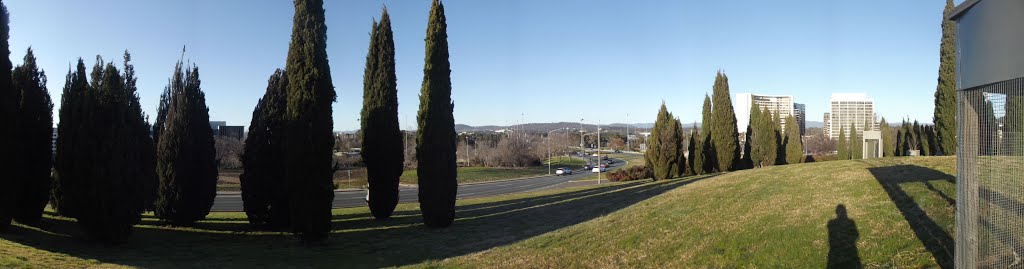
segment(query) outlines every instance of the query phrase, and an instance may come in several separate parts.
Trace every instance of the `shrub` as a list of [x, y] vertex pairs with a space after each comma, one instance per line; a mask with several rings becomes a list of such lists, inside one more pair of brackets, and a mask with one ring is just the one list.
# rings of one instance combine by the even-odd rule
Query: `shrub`
[[652, 178], [653, 174], [652, 171], [645, 166], [641, 165], [620, 169], [616, 171], [609, 173], [608, 179], [614, 182], [629, 181]]

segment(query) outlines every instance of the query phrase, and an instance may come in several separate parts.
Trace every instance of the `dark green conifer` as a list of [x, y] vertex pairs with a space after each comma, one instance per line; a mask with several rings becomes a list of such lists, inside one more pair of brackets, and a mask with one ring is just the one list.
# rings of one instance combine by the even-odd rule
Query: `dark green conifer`
[[689, 175], [699, 175], [704, 173], [703, 166], [704, 168], [703, 159], [703, 140], [701, 135], [701, 131], [698, 127], [696, 123], [694, 123], [690, 133], [688, 148], [689, 155], [687, 169]]
[[850, 155], [849, 146], [846, 134], [845, 128], [841, 125], [838, 139], [837, 144], [837, 160], [846, 160], [850, 159]]
[[45, 73], [38, 67], [33, 51], [29, 48], [24, 59], [24, 64], [15, 68], [13, 72], [13, 85], [15, 90], [20, 92], [17, 126], [19, 150], [19, 168], [12, 171], [16, 176], [15, 180], [19, 181], [19, 201], [15, 218], [19, 222], [32, 225], [37, 224], [48, 201], [51, 185], [51, 179], [53, 119], [52, 113], [53, 105], [48, 91], [46, 87], [47, 79]]
[[124, 70], [123, 74], [113, 63], [104, 63], [99, 56], [91, 74], [91, 82], [86, 80], [84, 63], [80, 60], [77, 71], [68, 73], [60, 114], [61, 119], [58, 129], [58, 153], [55, 168], [57, 182], [53, 191], [57, 207], [61, 214], [73, 216], [89, 235], [98, 240], [109, 242], [121, 242], [130, 234], [132, 226], [138, 222], [143, 211], [153, 200], [156, 185], [154, 144], [150, 135], [151, 127], [145, 121], [137, 96], [136, 79], [130, 56], [126, 51], [124, 58]]
[[791, 115], [786, 118], [786, 121], [784, 130], [785, 138], [785, 164], [793, 164], [802, 163], [804, 156], [803, 145], [795, 117]]
[[438, 0], [433, 0], [426, 30], [426, 40], [424, 76], [420, 96], [420, 105], [417, 117], [418, 127], [416, 145], [417, 167], [419, 187], [419, 200], [424, 222], [429, 227], [446, 227], [451, 225], [454, 220], [455, 208], [455, 199], [457, 191], [456, 140], [453, 115], [454, 105], [451, 99], [451, 83], [446, 20], [443, 4]]
[[738, 133], [735, 114], [732, 105], [729, 88], [728, 78], [723, 72], [719, 71], [716, 76], [713, 88], [712, 101], [713, 99], [712, 122], [712, 139], [716, 154], [718, 171], [731, 171], [736, 169], [736, 165], [739, 161], [739, 152]]
[[286, 175], [286, 183], [289, 199], [292, 231], [304, 241], [322, 241], [326, 238], [331, 228], [331, 210], [334, 196], [333, 167], [332, 168], [334, 142], [332, 108], [336, 95], [332, 82], [327, 53], [327, 30], [322, 0], [294, 0], [293, 30], [288, 55], [286, 68], [289, 82], [287, 94]]
[[956, 155], [956, 114], [957, 110], [956, 103], [956, 24], [949, 18], [955, 8], [953, 0], [947, 0], [941, 21], [942, 35], [940, 49], [940, 65], [938, 73], [938, 80], [935, 95], [934, 118], [937, 148], [940, 155]]
[[403, 137], [399, 127], [398, 112], [397, 81], [394, 58], [395, 54], [394, 42], [390, 19], [386, 7], [382, 12], [380, 24], [374, 22], [364, 76], [363, 109], [361, 115], [362, 144], [361, 153], [367, 169], [367, 177], [370, 193], [367, 201], [372, 214], [378, 219], [386, 219], [390, 217], [398, 203], [399, 180], [404, 169]]
[[251, 224], [268, 228], [273, 230], [289, 228], [290, 214], [285, 180], [284, 137], [285, 131], [285, 119], [288, 77], [284, 70], [278, 69], [268, 78], [268, 86], [263, 96], [259, 101], [253, 112], [252, 118], [241, 159], [243, 164], [243, 173], [239, 175], [244, 209]]
[[713, 113], [711, 97], [705, 94], [705, 97], [702, 108], [701, 144], [702, 154], [703, 161], [702, 161], [704, 173], [710, 173], [715, 171], [718, 162], [716, 149], [711, 138], [713, 125], [712, 114]]
[[[19, 194], [20, 188], [16, 185], [19, 181], [15, 178], [15, 174], [8, 172], [18, 169], [18, 157], [17, 128], [0, 128], [0, 171], [9, 171], [0, 174], [0, 200], [0, 232], [6, 231], [17, 213], [15, 205], [19, 202]], [[9, 14], [5, 5], [0, 0], [0, 126], [17, 126], [17, 109], [20, 92], [15, 89], [11, 80], [12, 64], [10, 60], [9, 35]]]
[[204, 219], [212, 207], [215, 198], [218, 173], [213, 133], [209, 121], [209, 109], [205, 102], [205, 95], [201, 88], [198, 66], [185, 67], [180, 60], [176, 65], [174, 73], [165, 89], [169, 93], [167, 110], [162, 126], [155, 126], [161, 135], [156, 146], [157, 159], [157, 175], [160, 183], [155, 208], [155, 215], [159, 218], [177, 225], [190, 225], [196, 221]]
[[856, 124], [851, 124], [851, 128], [849, 138], [850, 136], [849, 148], [850, 146], [850, 159], [858, 160], [863, 158], [863, 141], [862, 137], [863, 137], [862, 133], [858, 133], [856, 126]]

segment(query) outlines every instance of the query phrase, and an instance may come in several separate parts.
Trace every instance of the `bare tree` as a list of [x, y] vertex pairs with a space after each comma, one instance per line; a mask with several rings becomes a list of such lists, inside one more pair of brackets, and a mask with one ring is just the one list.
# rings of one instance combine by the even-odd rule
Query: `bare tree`
[[244, 144], [242, 140], [231, 137], [217, 136], [215, 139], [215, 144], [216, 156], [219, 168], [230, 169], [240, 169], [242, 165], [240, 157], [244, 147]]

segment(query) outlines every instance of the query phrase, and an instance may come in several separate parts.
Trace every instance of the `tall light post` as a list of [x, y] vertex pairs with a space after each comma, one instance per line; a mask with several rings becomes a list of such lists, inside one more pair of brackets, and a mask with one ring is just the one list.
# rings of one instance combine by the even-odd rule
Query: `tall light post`
[[629, 128], [631, 124], [629, 122], [629, 115], [627, 112], [626, 117], [626, 142], [627, 146], [626, 151], [631, 150], [630, 143], [630, 135]]
[[584, 137], [583, 135], [584, 131], [583, 126], [583, 118], [581, 118], [580, 121], [580, 130], [579, 130], [581, 138], [580, 147], [581, 151], [585, 153], [584, 141]]
[[598, 184], [601, 184], [601, 175], [602, 169], [601, 167], [603, 163], [601, 159], [600, 149], [601, 147], [601, 138], [600, 140], [601, 126], [600, 121], [598, 121], [597, 126], [597, 141], [596, 148], [598, 167]]

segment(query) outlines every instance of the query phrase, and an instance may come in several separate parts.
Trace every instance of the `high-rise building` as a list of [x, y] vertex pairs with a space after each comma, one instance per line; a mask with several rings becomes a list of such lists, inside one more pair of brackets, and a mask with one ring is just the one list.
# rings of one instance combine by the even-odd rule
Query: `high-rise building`
[[785, 120], [787, 116], [794, 115], [794, 107], [793, 96], [787, 96], [758, 95], [749, 93], [738, 93], [733, 104], [737, 120], [737, 128], [740, 133], [745, 133], [749, 122], [749, 115], [752, 104], [755, 104], [762, 109], [766, 109], [780, 118], [781, 128], [784, 128]]
[[852, 126], [856, 126], [857, 134], [861, 135], [868, 123], [871, 130], [878, 130], [878, 126], [873, 99], [869, 98], [865, 93], [833, 93], [829, 99], [830, 107], [830, 112], [826, 118], [826, 128], [830, 138], [837, 139], [841, 129], [850, 130]]
[[218, 136], [220, 135], [219, 131], [221, 126], [227, 126], [226, 121], [211, 121], [209, 122], [214, 136]]
[[805, 104], [794, 103], [794, 110], [795, 118], [797, 122], [799, 130], [801, 136], [805, 135], [806, 127], [806, 111]]
[[829, 112], [825, 112], [824, 114], [823, 121], [823, 126], [822, 131], [825, 135], [829, 135], [829, 128], [831, 121], [830, 113]]

